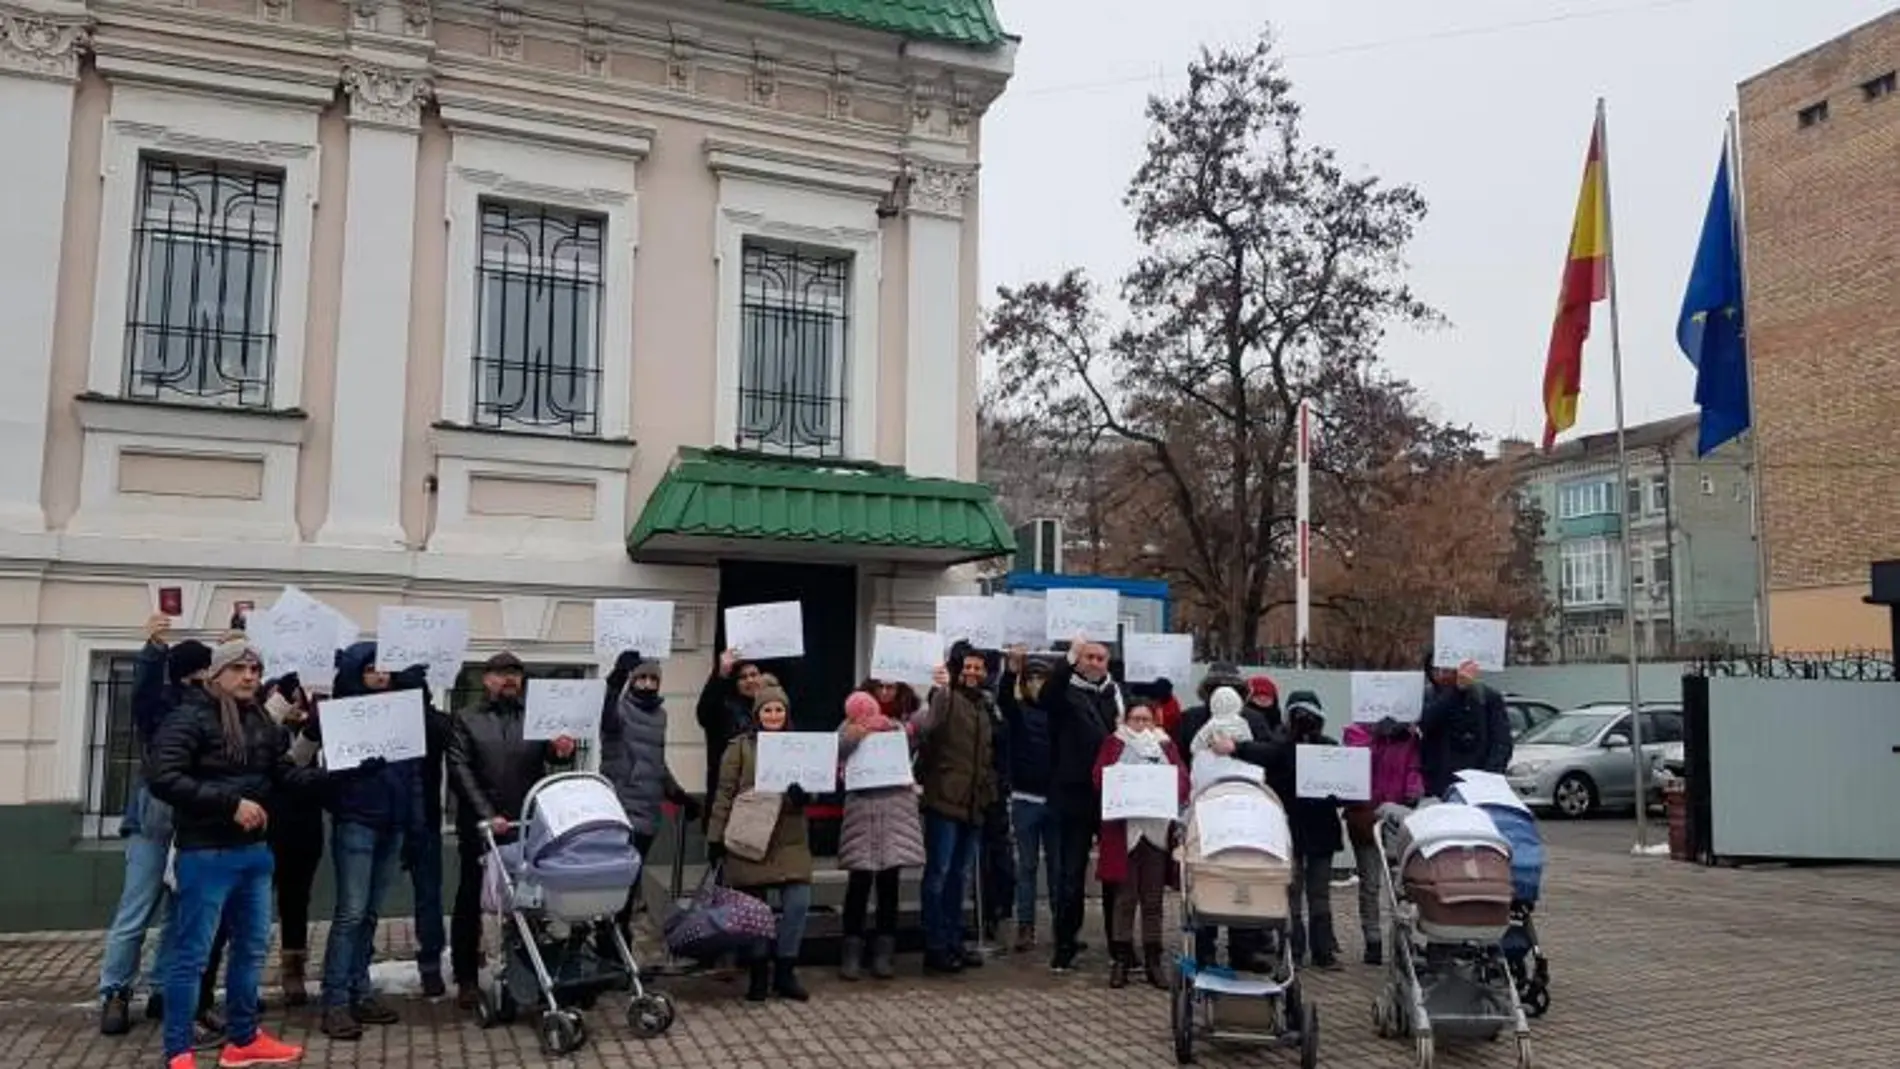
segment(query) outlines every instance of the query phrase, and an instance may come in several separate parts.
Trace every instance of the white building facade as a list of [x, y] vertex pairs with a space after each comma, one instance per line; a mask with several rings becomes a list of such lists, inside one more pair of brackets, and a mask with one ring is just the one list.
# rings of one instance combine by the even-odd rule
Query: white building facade
[[722, 606], [795, 597], [807, 602], [808, 660], [786, 670], [797, 701], [832, 703], [867, 665], [872, 622], [928, 622], [937, 591], [965, 586], [959, 565], [1009, 551], [1009, 533], [976, 475], [978, 149], [982, 114], [1007, 84], [1014, 49], [986, 0], [946, 0], [933, 15], [893, 1], [740, 3], [679, 0], [0, 0], [0, 139], [10, 156], [0, 214], [0, 817], [57, 820], [73, 837], [110, 832], [130, 776], [129, 663], [161, 588], [183, 591], [177, 636], [214, 637], [242, 602], [267, 603], [293, 582], [372, 629], [378, 605], [466, 608], [476, 661], [504, 647], [546, 672], [591, 672], [591, 601], [599, 596], [668, 598], [679, 605], [667, 686], [674, 711], [675, 768], [689, 785], [699, 780], [698, 730], [687, 712], [716, 654]]

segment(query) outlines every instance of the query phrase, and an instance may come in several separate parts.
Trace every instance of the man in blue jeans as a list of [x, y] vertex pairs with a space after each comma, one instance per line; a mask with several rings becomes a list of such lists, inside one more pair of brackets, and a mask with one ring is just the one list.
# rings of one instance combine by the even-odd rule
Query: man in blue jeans
[[[336, 897], [335, 910], [324, 956], [321, 989], [323, 1034], [337, 1040], [359, 1040], [365, 1025], [389, 1025], [400, 1017], [377, 999], [368, 977], [384, 893], [395, 877], [405, 840], [423, 818], [422, 758], [394, 762], [341, 782], [332, 795], [331, 853]], [[376, 644], [361, 641], [339, 653], [333, 698], [345, 698], [395, 690], [422, 689], [427, 708], [426, 670], [418, 666], [393, 675], [376, 669]], [[315, 713], [316, 731], [321, 733], [323, 708], [320, 703]]]
[[[211, 650], [202, 643], [189, 639], [170, 649], [164, 641], [170, 618], [158, 613], [146, 621], [147, 642], [136, 657], [131, 706], [141, 768], [129, 794], [118, 832], [125, 841], [125, 873], [121, 897], [107, 936], [100, 977], [101, 1034], [121, 1036], [130, 1030], [130, 1000], [137, 985], [146, 936], [166, 898], [164, 879], [172, 832], [170, 808], [152, 799], [145, 785], [144, 767], [159, 724], [177, 702], [179, 688], [198, 685], [211, 661]], [[154, 961], [149, 976], [163, 976], [162, 961]], [[157, 1016], [148, 1005], [147, 1017]]]
[[922, 792], [926, 861], [922, 892], [926, 971], [947, 974], [982, 965], [981, 956], [965, 952], [964, 941], [964, 892], [981, 837], [985, 812], [997, 797], [994, 758], [996, 711], [985, 684], [989, 672], [983, 655], [961, 642], [952, 647], [949, 662], [958, 672], [953, 683], [948, 668], [939, 666], [926, 707], [915, 719], [919, 744], [915, 775]]
[[1017, 953], [1031, 953], [1036, 947], [1037, 876], [1039, 864], [1046, 875], [1046, 886], [1054, 893], [1062, 823], [1047, 803], [1052, 759], [1048, 712], [1039, 702], [1040, 690], [1050, 671], [1046, 660], [1029, 658], [1023, 646], [1011, 649], [998, 689], [998, 702], [1007, 725], [1010, 775], [1010, 813], [1017, 851], [1015, 895], [1016, 932], [1013, 950]]

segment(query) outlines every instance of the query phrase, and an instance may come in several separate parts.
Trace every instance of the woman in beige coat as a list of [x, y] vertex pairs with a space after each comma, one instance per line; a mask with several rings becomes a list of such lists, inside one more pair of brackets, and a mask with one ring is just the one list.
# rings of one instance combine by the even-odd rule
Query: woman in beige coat
[[758, 762], [757, 732], [787, 731], [790, 724], [788, 701], [782, 689], [762, 686], [754, 695], [755, 730], [729, 745], [722, 761], [708, 829], [708, 859], [723, 866], [725, 881], [731, 887], [776, 903], [779, 913], [775, 946], [762, 946], [751, 956], [747, 1001], [763, 1001], [771, 994], [801, 1003], [809, 996], [794, 972], [811, 904], [812, 857], [809, 849], [805, 806], [809, 796], [800, 784], [792, 784], [783, 794], [777, 819], [764, 856], [752, 861], [727, 852], [724, 839], [736, 798], [754, 791]]

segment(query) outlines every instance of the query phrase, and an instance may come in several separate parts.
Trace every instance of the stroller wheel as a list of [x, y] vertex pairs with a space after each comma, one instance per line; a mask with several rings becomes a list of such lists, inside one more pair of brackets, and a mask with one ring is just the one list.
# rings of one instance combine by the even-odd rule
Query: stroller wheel
[[1520, 1034], [1517, 1038], [1517, 1069], [1533, 1069], [1534, 1063], [1530, 1036]]
[[1372, 1017], [1376, 1034], [1381, 1038], [1391, 1038], [1396, 1034], [1391, 1022], [1393, 1017], [1390, 1000], [1386, 992], [1382, 990], [1372, 1001]]
[[1544, 984], [1533, 983], [1524, 994], [1522, 1000], [1525, 1011], [1528, 1016], [1535, 1018], [1544, 1016], [1550, 1008], [1550, 996], [1548, 988]]
[[499, 1023], [495, 1009], [489, 998], [486, 994], [482, 994], [476, 1000], [474, 1008], [475, 1018], [479, 1028], [486, 1030], [496, 1027]]
[[1301, 1024], [1301, 1048], [1300, 1061], [1301, 1069], [1316, 1069], [1319, 1057], [1319, 1013], [1316, 1005], [1309, 1004], [1304, 1007], [1304, 1012]]
[[1435, 1061], [1435, 1047], [1433, 1037], [1430, 1033], [1421, 1033], [1415, 1039], [1415, 1052], [1418, 1069], [1434, 1069]]
[[648, 992], [631, 1001], [627, 1009], [627, 1025], [640, 1039], [658, 1038], [669, 1030], [675, 1019], [675, 1007], [670, 997], [660, 992]]
[[1193, 1063], [1194, 992], [1189, 981], [1181, 970], [1175, 969], [1171, 979], [1171, 1022], [1176, 1060], [1178, 1065], [1187, 1065]]
[[585, 1040], [585, 1030], [579, 1015], [566, 1009], [542, 1013], [538, 1027], [538, 1035], [544, 1053], [550, 1056], [563, 1056], [578, 1050]]
[[494, 1023], [502, 1025], [513, 1024], [518, 1017], [519, 1006], [512, 992], [505, 983], [498, 983], [494, 1002], [492, 1007]]

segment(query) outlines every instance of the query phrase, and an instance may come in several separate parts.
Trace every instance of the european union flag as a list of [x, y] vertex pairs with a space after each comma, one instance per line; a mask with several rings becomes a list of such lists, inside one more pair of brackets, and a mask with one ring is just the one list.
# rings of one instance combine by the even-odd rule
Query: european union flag
[[1743, 302], [1743, 275], [1731, 195], [1728, 154], [1725, 149], [1717, 174], [1676, 328], [1679, 345], [1697, 371], [1695, 400], [1700, 409], [1699, 454], [1706, 455], [1751, 426], [1751, 411]]

